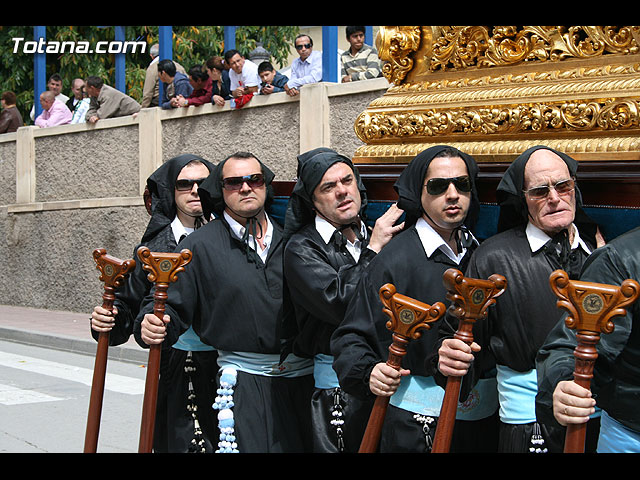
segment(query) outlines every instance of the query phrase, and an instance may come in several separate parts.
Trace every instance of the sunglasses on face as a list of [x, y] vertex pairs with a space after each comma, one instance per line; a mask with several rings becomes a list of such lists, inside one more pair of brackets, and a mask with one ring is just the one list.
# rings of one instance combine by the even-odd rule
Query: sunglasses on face
[[176, 180], [175, 188], [179, 191], [188, 191], [192, 190], [194, 184], [200, 185], [206, 178], [200, 178], [198, 179], [180, 179]]
[[309, 43], [306, 44], [302, 44], [298, 45], [295, 46], [296, 50], [301, 50], [302, 48], [309, 49], [313, 46]]
[[549, 194], [552, 188], [554, 189], [558, 195], [562, 195], [567, 194], [571, 192], [575, 189], [575, 179], [571, 178], [570, 179], [562, 180], [558, 182], [553, 185], [545, 185], [534, 187], [524, 191], [527, 196], [532, 199], [539, 199], [546, 198]]
[[228, 177], [222, 180], [222, 185], [224, 189], [233, 191], [240, 190], [245, 182], [246, 182], [251, 189], [263, 186], [265, 182], [263, 174], [253, 174], [249, 175], [236, 177]]
[[469, 176], [458, 176], [460, 177], [446, 178], [432, 178], [428, 180], [426, 184], [427, 192], [432, 195], [439, 195], [443, 193], [448, 189], [450, 184], [453, 183], [458, 192], [462, 192], [466, 193], [471, 191], [471, 184]]

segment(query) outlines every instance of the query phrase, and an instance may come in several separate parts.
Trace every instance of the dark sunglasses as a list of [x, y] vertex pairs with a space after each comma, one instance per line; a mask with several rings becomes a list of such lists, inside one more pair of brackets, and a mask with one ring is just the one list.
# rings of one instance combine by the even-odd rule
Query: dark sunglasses
[[253, 174], [249, 175], [236, 177], [228, 177], [222, 180], [222, 185], [224, 189], [233, 191], [241, 189], [243, 184], [246, 182], [250, 188], [255, 188], [263, 186], [265, 183], [263, 174]]
[[571, 178], [570, 179], [562, 180], [558, 182], [553, 185], [546, 185], [534, 187], [524, 191], [527, 196], [532, 199], [539, 199], [546, 198], [549, 194], [552, 188], [558, 193], [556, 194], [560, 195], [567, 194], [571, 192], [575, 189], [575, 179]]
[[446, 178], [433, 178], [427, 181], [426, 186], [428, 193], [432, 195], [439, 195], [443, 193], [448, 189], [450, 184], [453, 183], [456, 189], [460, 192], [471, 192], [471, 184], [469, 176], [458, 176], [460, 177]]
[[309, 43], [306, 44], [302, 44], [298, 45], [295, 46], [296, 50], [301, 50], [302, 48], [309, 49], [313, 46]]
[[176, 180], [175, 186], [176, 190], [181, 191], [188, 191], [192, 190], [194, 184], [200, 185], [206, 178], [200, 178], [198, 179], [180, 179]]

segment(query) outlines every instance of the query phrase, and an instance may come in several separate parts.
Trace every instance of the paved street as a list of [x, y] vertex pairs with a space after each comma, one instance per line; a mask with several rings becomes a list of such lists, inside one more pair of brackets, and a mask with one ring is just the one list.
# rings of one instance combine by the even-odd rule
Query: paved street
[[[94, 356], [0, 340], [0, 436], [0, 452], [7, 453], [81, 453], [83, 448], [93, 371]], [[140, 418], [146, 371], [145, 365], [133, 362], [126, 362], [110, 359], [107, 365], [104, 401], [98, 446], [98, 452], [107, 453], [137, 452]]]

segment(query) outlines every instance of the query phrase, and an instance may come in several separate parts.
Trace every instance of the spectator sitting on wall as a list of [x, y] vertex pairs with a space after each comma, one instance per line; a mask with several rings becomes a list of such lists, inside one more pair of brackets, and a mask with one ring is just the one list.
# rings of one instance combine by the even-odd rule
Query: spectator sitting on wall
[[258, 72], [258, 66], [251, 61], [246, 59], [236, 50], [230, 50], [225, 53], [224, 59], [226, 64], [230, 67], [229, 73], [231, 94], [233, 98], [239, 98], [248, 95], [252, 95], [257, 93], [261, 81]]
[[365, 26], [346, 26], [346, 37], [351, 47], [341, 54], [341, 61], [342, 65], [341, 74], [341, 82], [348, 82], [376, 78], [381, 76], [381, 64], [376, 49], [364, 43], [365, 35]]
[[220, 106], [224, 106], [226, 100], [231, 99], [229, 73], [224, 64], [222, 57], [218, 56], [214, 56], [206, 61], [205, 68], [209, 76], [212, 80], [212, 90], [211, 103]]
[[14, 92], [10, 91], [5, 91], [0, 98], [0, 102], [2, 106], [2, 111], [0, 114], [0, 133], [8, 133], [17, 131], [19, 127], [23, 126], [23, 119], [16, 105], [16, 96]]
[[175, 64], [172, 60], [166, 59], [158, 62], [158, 74], [159, 78], [164, 84], [162, 99], [160, 103], [161, 108], [165, 109], [176, 108], [178, 105], [171, 102], [173, 98], [181, 96], [186, 98], [191, 95], [193, 88], [188, 79], [187, 75], [177, 71]]
[[[149, 53], [152, 60], [146, 70], [145, 79], [143, 89], [143, 95], [141, 103], [141, 108], [154, 107], [159, 106], [159, 81], [157, 64], [159, 60], [159, 44], [153, 44]], [[174, 61], [176, 71], [185, 74], [185, 70], [179, 63]]]
[[322, 54], [318, 51], [313, 51], [313, 42], [310, 36], [303, 34], [299, 34], [295, 40], [295, 47], [298, 53], [299, 57], [294, 60], [291, 66], [291, 77], [284, 87], [288, 95], [295, 96], [299, 94], [299, 90], [302, 85], [319, 82], [322, 80]]
[[141, 108], [139, 103], [129, 96], [110, 86], [106, 85], [100, 77], [96, 76], [90, 76], [86, 78], [85, 86], [86, 92], [90, 99], [90, 105], [85, 117], [89, 123], [95, 123], [99, 120], [102, 119], [132, 115], [137, 115]]
[[54, 92], [47, 90], [40, 95], [40, 101], [43, 111], [35, 120], [36, 125], [42, 128], [66, 124], [70, 123], [72, 114], [64, 103], [56, 99]]
[[[62, 78], [59, 74], [55, 73], [49, 77], [47, 85], [47, 89], [54, 92], [55, 98], [63, 103], [67, 102], [69, 98], [64, 94], [61, 93], [62, 87], [63, 85]], [[32, 121], [35, 120], [35, 105], [30, 112], [30, 117]]]
[[72, 81], [71, 87], [72, 95], [65, 103], [68, 109], [73, 113], [76, 107], [85, 96], [84, 90], [84, 80], [80, 78], [77, 78]]
[[186, 98], [181, 95], [174, 97], [171, 101], [172, 105], [179, 106], [179, 107], [196, 106], [211, 103], [212, 95], [213, 82], [206, 70], [202, 65], [194, 65], [189, 71], [189, 81], [193, 89], [192, 93]]
[[279, 92], [284, 92], [284, 85], [288, 82], [288, 77], [276, 71], [272, 64], [267, 61], [263, 61], [258, 67], [258, 73], [262, 81], [260, 91], [261, 94], [269, 94]]

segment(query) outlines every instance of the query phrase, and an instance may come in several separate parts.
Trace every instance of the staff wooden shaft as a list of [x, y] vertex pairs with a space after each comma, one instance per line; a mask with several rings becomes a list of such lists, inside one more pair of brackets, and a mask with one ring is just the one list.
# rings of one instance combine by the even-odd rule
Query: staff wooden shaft
[[[577, 345], [573, 352], [575, 360], [574, 382], [589, 390], [595, 364], [598, 355], [596, 346], [600, 340], [600, 333], [610, 333], [614, 330], [613, 317], [625, 315], [627, 306], [635, 302], [640, 294], [640, 285], [635, 280], [627, 279], [619, 286], [574, 280], [563, 270], [555, 270], [549, 277], [550, 287], [557, 297], [557, 306], [569, 312], [564, 322], [567, 328], [576, 330]], [[566, 431], [564, 453], [584, 453], [587, 424], [569, 424]]]
[[[148, 361], [148, 367], [145, 382], [145, 390], [143, 400], [143, 405], [139, 444], [139, 453], [149, 453], [152, 451], [156, 412], [157, 408], [157, 396], [159, 384], [159, 377], [162, 348], [162, 344], [155, 344], [150, 346]], [[154, 313], [161, 321], [164, 317], [168, 286], [168, 283], [157, 283], [154, 295]]]
[[[375, 400], [365, 432], [359, 449], [359, 453], [373, 453], [377, 451], [381, 434], [381, 432], [390, 398], [389, 396], [377, 396]], [[401, 362], [402, 358], [406, 353], [409, 340], [395, 333], [392, 336], [392, 343], [389, 348], [389, 356], [386, 364], [397, 370], [401, 369]]]
[[[103, 402], [109, 342], [110, 336], [109, 332], [100, 332], [99, 334], [93, 373], [87, 422], [84, 447], [84, 453], [95, 453], [97, 449]], [[113, 300], [107, 300], [108, 296], [115, 298], [113, 294], [113, 288], [105, 286], [105, 290], [102, 307], [108, 310], [112, 310], [113, 304]]]
[[[397, 293], [395, 287], [391, 284], [385, 284], [380, 289], [380, 298], [383, 304], [383, 310], [391, 319], [386, 325], [388, 329], [392, 331], [392, 342], [388, 349], [389, 353], [386, 364], [397, 370], [401, 368], [402, 359], [406, 354], [410, 339], [419, 339], [423, 330], [430, 328], [430, 324], [441, 318], [445, 311], [444, 303], [438, 302], [431, 306]], [[386, 396], [377, 396], [373, 406], [367, 426], [358, 453], [373, 453], [377, 451], [384, 421], [390, 397]]]
[[[448, 269], [443, 276], [443, 282], [448, 291], [447, 298], [452, 301], [451, 310], [459, 320], [459, 325], [454, 337], [470, 345], [473, 341], [473, 326], [476, 320], [485, 318], [489, 307], [495, 304], [495, 298], [501, 295], [506, 287], [506, 279], [500, 275], [495, 274], [490, 276], [488, 280], [477, 279], [465, 277], [458, 269]], [[455, 422], [461, 387], [462, 377], [456, 376], [450, 376], [447, 380], [444, 396], [434, 438], [432, 453], [447, 453], [450, 448]]]
[[[184, 266], [191, 261], [192, 253], [185, 249], [178, 253], [152, 252], [146, 247], [142, 246], [137, 251], [138, 256], [142, 262], [143, 268], [148, 274], [148, 280], [155, 284], [154, 297], [154, 315], [162, 321], [165, 313], [165, 306], [168, 296], [167, 292], [170, 283], [177, 281], [177, 274], [184, 271]], [[150, 346], [143, 403], [138, 453], [150, 453], [153, 448], [153, 441], [159, 381], [162, 344], [154, 344]]]
[[[100, 332], [98, 338], [88, 413], [84, 447], [84, 453], [95, 453], [97, 449], [103, 402], [109, 342], [110, 336], [109, 332]], [[96, 249], [93, 253], [93, 257], [96, 263], [96, 268], [102, 272], [100, 278], [104, 283], [103, 302], [101, 307], [112, 312], [115, 299], [115, 288], [121, 285], [124, 278], [135, 266], [135, 260], [122, 261], [114, 257], [108, 256], [104, 249]]]

